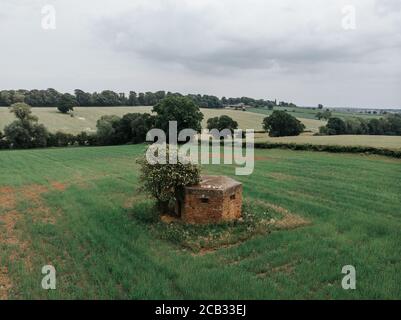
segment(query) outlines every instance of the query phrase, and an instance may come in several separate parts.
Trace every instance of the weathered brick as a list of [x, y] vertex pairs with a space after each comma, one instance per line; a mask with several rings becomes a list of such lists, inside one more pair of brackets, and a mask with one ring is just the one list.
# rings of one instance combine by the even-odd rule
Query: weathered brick
[[185, 201], [181, 215], [183, 220], [188, 223], [195, 224], [201, 224], [216, 223], [236, 220], [241, 217], [242, 205], [242, 184], [230, 178], [222, 176], [202, 176], [202, 179], [199, 185], [185, 188]]

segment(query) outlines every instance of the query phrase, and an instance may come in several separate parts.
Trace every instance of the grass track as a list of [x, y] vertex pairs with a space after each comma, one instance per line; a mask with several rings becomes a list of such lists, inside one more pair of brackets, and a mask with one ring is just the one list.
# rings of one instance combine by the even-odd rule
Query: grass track
[[[401, 161], [382, 157], [275, 150], [255, 150], [258, 159], [253, 176], [239, 178], [244, 184], [245, 198], [272, 203], [310, 220], [313, 225], [293, 230], [279, 231], [253, 238], [237, 246], [220, 250], [204, 256], [196, 256], [160, 239], [132, 219], [133, 210], [131, 204], [137, 202], [137, 167], [134, 160], [144, 150], [144, 146], [120, 146], [115, 147], [56, 149], [0, 152], [0, 190], [11, 189], [15, 197], [14, 208], [0, 206], [0, 220], [12, 212], [19, 216], [12, 233], [18, 241], [12, 245], [4, 240], [8, 226], [0, 223], [3, 239], [0, 243], [0, 266], [8, 268], [8, 276], [12, 284], [9, 296], [13, 298], [105, 298], [156, 299], [160, 298], [213, 299], [310, 299], [354, 299], [401, 298], [401, 210]], [[58, 289], [50, 292], [40, 289], [41, 267], [50, 262], [57, 268]], [[357, 268], [357, 291], [344, 291], [341, 287], [341, 267], [350, 264]], [[234, 175], [233, 166], [204, 166], [208, 173]], [[41, 215], [49, 215], [55, 218], [54, 224], [43, 220]], [[65, 187], [64, 191], [54, 188], [55, 182]], [[32, 195], [27, 192], [29, 186], [34, 186]]]

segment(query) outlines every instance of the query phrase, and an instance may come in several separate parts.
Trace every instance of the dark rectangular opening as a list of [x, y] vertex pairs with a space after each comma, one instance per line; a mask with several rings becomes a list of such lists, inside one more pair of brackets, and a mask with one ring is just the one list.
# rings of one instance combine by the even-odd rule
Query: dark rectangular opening
[[235, 200], [236, 197], [235, 194], [232, 194], [230, 197], [231, 200]]
[[201, 198], [201, 202], [204, 203], [209, 203], [209, 199], [207, 198]]

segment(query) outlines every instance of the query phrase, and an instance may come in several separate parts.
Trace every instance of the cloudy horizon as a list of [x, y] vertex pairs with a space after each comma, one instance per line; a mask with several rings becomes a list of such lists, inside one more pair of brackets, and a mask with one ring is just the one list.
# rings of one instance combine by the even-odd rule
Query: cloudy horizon
[[[401, 108], [401, 0], [337, 0], [331, 1], [305, 0], [301, 1], [279, 0], [266, 1], [260, 0], [118, 0], [112, 1], [44, 0], [3, 0], [0, 6], [0, 28], [2, 36], [0, 89], [45, 89], [50, 87], [62, 91], [72, 91], [77, 88], [91, 92], [109, 89], [121, 92], [162, 90], [185, 93], [196, 93], [232, 97], [243, 96], [293, 102], [301, 106], [315, 106], [321, 103], [329, 107]], [[43, 8], [50, 5], [55, 9], [56, 29], [43, 29], [43, 20], [49, 11], [42, 13]]]

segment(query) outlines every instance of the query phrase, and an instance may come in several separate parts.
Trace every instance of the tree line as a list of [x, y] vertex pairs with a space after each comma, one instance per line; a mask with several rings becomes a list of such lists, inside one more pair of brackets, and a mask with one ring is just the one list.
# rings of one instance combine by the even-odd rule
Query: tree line
[[336, 117], [332, 117], [328, 119], [327, 125], [320, 128], [320, 135], [342, 135], [346, 134], [351, 135], [382, 135], [401, 136], [401, 114], [387, 114], [386, 116], [378, 119], [377, 118], [369, 119], [369, 120], [361, 118], [352, 118], [343, 120], [343, 119]]
[[[33, 107], [57, 107], [63, 112], [67, 112], [75, 106], [83, 106], [87, 107], [102, 106], [153, 106], [157, 104], [165, 98], [171, 96], [186, 97], [190, 99], [201, 108], [221, 108], [232, 105], [243, 104], [255, 107], [272, 107], [277, 105], [277, 100], [273, 101], [261, 99], [255, 99], [247, 97], [235, 98], [218, 97], [211, 95], [192, 94], [184, 95], [177, 93], [163, 91], [149, 92], [140, 92], [130, 91], [128, 95], [124, 93], [118, 93], [111, 90], [106, 90], [99, 92], [86, 92], [80, 89], [76, 89], [73, 94], [59, 92], [52, 88], [44, 90], [26, 90], [22, 89], [18, 90], [4, 90], [0, 91], [0, 106], [10, 106], [16, 103], [23, 102]], [[284, 106], [296, 106], [292, 103], [280, 102], [278, 104]]]
[[3, 134], [0, 130], [0, 149], [19, 149], [72, 146], [76, 145], [83, 146], [99, 146], [129, 144], [136, 144], [145, 142], [148, 131], [154, 128], [161, 129], [168, 133], [168, 127], [169, 121], [178, 121], [178, 132], [184, 129], [191, 128], [200, 133], [203, 115], [197, 105], [190, 99], [186, 97], [169, 96], [164, 99], [154, 106], [152, 115], [148, 113], [130, 113], [120, 117], [113, 115], [102, 116], [97, 122], [96, 127], [96, 133], [82, 132], [76, 135], [62, 132], [50, 133], [43, 124], [39, 124], [39, 119], [32, 114], [31, 106], [23, 102], [19, 102], [11, 105], [10, 110], [17, 119], [6, 126]]

